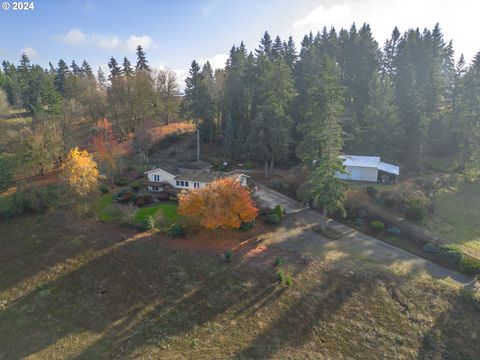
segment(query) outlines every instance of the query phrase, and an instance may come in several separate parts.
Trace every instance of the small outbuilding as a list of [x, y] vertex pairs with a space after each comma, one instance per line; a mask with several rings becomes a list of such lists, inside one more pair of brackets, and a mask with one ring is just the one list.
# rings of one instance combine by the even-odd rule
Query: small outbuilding
[[345, 167], [346, 173], [337, 173], [337, 177], [344, 180], [390, 183], [397, 181], [399, 174], [399, 166], [394, 165], [382, 162], [380, 157], [366, 156], [342, 155], [343, 164]]

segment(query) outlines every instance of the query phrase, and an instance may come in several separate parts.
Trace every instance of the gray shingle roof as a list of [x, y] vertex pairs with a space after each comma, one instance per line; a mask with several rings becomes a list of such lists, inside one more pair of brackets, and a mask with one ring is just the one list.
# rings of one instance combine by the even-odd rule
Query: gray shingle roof
[[174, 178], [176, 180], [190, 181], [208, 183], [224, 178], [231, 177], [236, 179], [242, 174], [229, 172], [207, 171], [199, 171], [184, 169], [182, 169], [181, 173]]

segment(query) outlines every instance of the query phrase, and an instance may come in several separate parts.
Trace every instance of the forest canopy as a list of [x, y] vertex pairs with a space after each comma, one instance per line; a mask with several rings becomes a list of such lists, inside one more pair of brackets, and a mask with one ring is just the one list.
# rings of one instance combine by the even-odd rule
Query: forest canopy
[[455, 62], [453, 42], [446, 40], [438, 24], [431, 29], [410, 29], [402, 34], [395, 26], [390, 37], [382, 46], [375, 40], [367, 23], [358, 28], [354, 24], [348, 29], [325, 28], [317, 33], [306, 34], [298, 45], [291, 39], [272, 38], [268, 32], [264, 33], [255, 51], [248, 51], [244, 43], [232, 47], [224, 68], [214, 70], [210, 63], [200, 64], [193, 60], [182, 95], [174, 71], [151, 69], [141, 45], [137, 49], [137, 61], [133, 64], [125, 57], [121, 62], [112, 57], [108, 63], [109, 75], [100, 70], [95, 74], [87, 61], [66, 63], [63, 59], [46, 69], [34, 64], [23, 54], [18, 65], [3, 60], [0, 76], [1, 98], [9, 106], [23, 109], [33, 116], [32, 126], [21, 135], [19, 140], [30, 138], [36, 141], [16, 141], [16, 155], [32, 163], [24, 168], [39, 173], [50, 167], [54, 161], [65, 156], [71, 148], [81, 145], [73, 130], [77, 122], [87, 121], [93, 125], [107, 117], [119, 142], [145, 127], [146, 122], [165, 124], [183, 119], [194, 121], [199, 130], [201, 141], [222, 146], [224, 159], [252, 160], [265, 165], [266, 176], [271, 175], [275, 164], [293, 160], [298, 162], [320, 158], [325, 145], [317, 138], [311, 138], [315, 128], [323, 124], [316, 114], [328, 112], [337, 139], [330, 139], [336, 144], [342, 144], [340, 152], [361, 155], [376, 155], [414, 170], [423, 168], [431, 157], [446, 156], [456, 158], [460, 169], [472, 166], [480, 148], [480, 52], [468, 65], [462, 55]]

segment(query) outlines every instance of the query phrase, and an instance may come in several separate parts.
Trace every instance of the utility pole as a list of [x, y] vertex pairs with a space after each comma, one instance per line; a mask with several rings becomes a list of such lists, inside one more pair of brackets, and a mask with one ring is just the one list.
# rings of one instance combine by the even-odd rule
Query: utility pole
[[197, 124], [196, 141], [197, 145], [196, 150], [196, 155], [197, 161], [200, 160], [200, 134], [198, 125]]

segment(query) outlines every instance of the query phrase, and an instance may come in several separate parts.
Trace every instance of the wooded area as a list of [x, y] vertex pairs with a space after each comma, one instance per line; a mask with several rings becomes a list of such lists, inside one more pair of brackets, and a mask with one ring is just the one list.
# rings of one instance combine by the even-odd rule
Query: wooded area
[[72, 148], [87, 143], [76, 132], [78, 123], [85, 123], [92, 127], [100, 120], [108, 117], [117, 141], [123, 141], [132, 133], [136, 134], [136, 150], [147, 160], [149, 145], [145, 144], [146, 128], [183, 119], [193, 120], [198, 126], [202, 141], [223, 146], [224, 159], [256, 161], [265, 166], [266, 175], [271, 176], [275, 164], [290, 160], [302, 160], [308, 167], [316, 159], [335, 158], [339, 152], [367, 155], [379, 155], [388, 161], [399, 163], [414, 171], [424, 167], [431, 156], [453, 156], [458, 159], [459, 169], [463, 170], [472, 165], [480, 147], [480, 52], [468, 66], [462, 55], [455, 64], [453, 44], [445, 40], [438, 23], [433, 29], [410, 29], [402, 35], [396, 27], [382, 48], [373, 37], [369, 25], [365, 24], [358, 29], [353, 25], [338, 32], [333, 28], [304, 36], [298, 52], [293, 39], [272, 38], [266, 31], [256, 50], [249, 52], [243, 42], [231, 48], [225, 68], [214, 70], [208, 61], [202, 66], [193, 60], [182, 97], [173, 70], [151, 70], [141, 45], [137, 49], [137, 61], [134, 67], [126, 57], [121, 66], [113, 56], [108, 63], [110, 73], [107, 77], [100, 68], [96, 76], [86, 60], [79, 66], [74, 60], [69, 67], [63, 59], [46, 69], [34, 64], [23, 54], [18, 65], [4, 61], [0, 77], [0, 103], [3, 108], [11, 107], [24, 109], [32, 115], [32, 124], [13, 134], [11, 144], [1, 162], [5, 172], [21, 162], [21, 168], [16, 167], [15, 173], [29, 174], [42, 173], [49, 169]]

